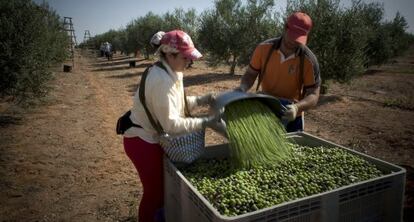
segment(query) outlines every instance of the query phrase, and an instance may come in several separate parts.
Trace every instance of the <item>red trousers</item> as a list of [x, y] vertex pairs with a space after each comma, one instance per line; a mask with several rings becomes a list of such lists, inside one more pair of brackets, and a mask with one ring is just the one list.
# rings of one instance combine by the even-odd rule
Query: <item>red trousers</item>
[[143, 195], [139, 207], [138, 217], [140, 222], [155, 222], [156, 213], [160, 211], [164, 204], [163, 170], [163, 152], [162, 147], [158, 144], [150, 144], [138, 137], [130, 138], [124, 137], [124, 148], [127, 155], [131, 160], [138, 171], [139, 177], [143, 186]]

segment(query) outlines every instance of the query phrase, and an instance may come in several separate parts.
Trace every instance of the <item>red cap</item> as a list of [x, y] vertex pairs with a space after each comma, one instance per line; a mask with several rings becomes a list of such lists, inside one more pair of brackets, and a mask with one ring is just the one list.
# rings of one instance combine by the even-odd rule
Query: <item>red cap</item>
[[168, 32], [163, 36], [161, 40], [161, 44], [165, 44], [170, 46], [176, 49], [181, 53], [187, 58], [194, 60], [198, 59], [202, 57], [202, 54], [195, 48], [190, 36], [186, 33], [180, 30], [175, 30]]
[[312, 27], [312, 21], [310, 17], [306, 14], [302, 12], [296, 12], [294, 13], [288, 17], [287, 22], [287, 34], [289, 38], [290, 38], [296, 42], [301, 44], [306, 45], [307, 41], [308, 35]]

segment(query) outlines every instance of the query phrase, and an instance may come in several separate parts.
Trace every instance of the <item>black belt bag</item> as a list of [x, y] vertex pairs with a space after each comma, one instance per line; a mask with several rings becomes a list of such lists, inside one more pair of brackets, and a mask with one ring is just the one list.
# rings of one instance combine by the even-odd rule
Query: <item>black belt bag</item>
[[133, 123], [129, 117], [130, 117], [131, 113], [131, 111], [128, 111], [122, 116], [118, 119], [116, 127], [116, 133], [119, 135], [121, 135], [125, 133], [125, 131], [132, 127], [137, 127], [142, 128], [141, 126]]

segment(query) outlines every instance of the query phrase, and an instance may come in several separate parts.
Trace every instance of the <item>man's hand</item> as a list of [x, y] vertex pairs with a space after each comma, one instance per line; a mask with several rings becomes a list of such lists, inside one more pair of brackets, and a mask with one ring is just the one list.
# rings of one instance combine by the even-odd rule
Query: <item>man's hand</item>
[[290, 122], [296, 119], [298, 113], [298, 109], [297, 105], [293, 104], [291, 104], [286, 106], [287, 109], [282, 117], [282, 119], [285, 119]]

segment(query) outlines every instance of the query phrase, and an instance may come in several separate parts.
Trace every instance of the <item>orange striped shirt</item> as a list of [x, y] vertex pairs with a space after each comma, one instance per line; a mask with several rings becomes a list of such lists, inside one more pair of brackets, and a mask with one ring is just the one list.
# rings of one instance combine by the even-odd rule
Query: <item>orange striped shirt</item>
[[[262, 74], [263, 78], [261, 83], [262, 91], [276, 97], [288, 99], [294, 101], [299, 101], [304, 89], [316, 86], [320, 86], [321, 81], [320, 76], [319, 66], [315, 56], [305, 45], [303, 48], [298, 50], [293, 57], [285, 58], [279, 49], [273, 50], [270, 58], [267, 64], [266, 70], [264, 74]], [[272, 47], [274, 41], [279, 41], [282, 39], [278, 38], [279, 39], [270, 39], [263, 42], [257, 46], [252, 56], [250, 63], [250, 67], [260, 73], [263, 71], [267, 56]], [[299, 57], [300, 50], [304, 50], [304, 71], [303, 82], [300, 81], [300, 55]]]

